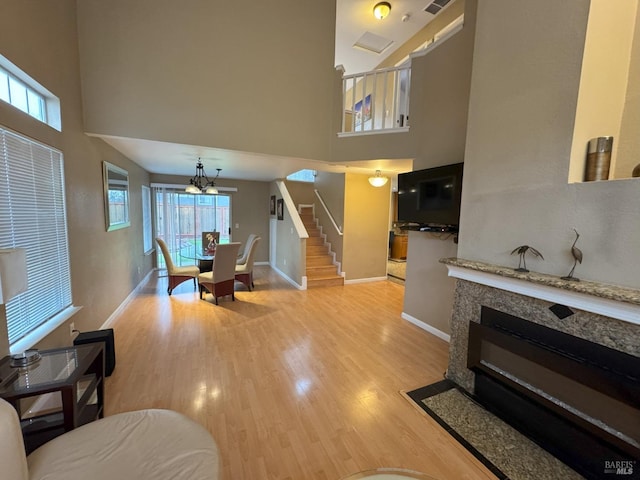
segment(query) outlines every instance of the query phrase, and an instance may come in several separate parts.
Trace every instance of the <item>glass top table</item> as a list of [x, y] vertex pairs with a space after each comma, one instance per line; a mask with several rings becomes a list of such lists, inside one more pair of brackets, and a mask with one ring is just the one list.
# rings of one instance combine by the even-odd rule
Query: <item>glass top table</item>
[[53, 438], [104, 416], [104, 342], [92, 343], [39, 351], [39, 357], [31, 365], [11, 367], [11, 356], [6, 356], [0, 360], [0, 397], [12, 405], [17, 411], [27, 454]]
[[41, 351], [41, 358], [34, 364], [22, 367], [10, 367], [10, 357], [5, 357], [0, 364], [0, 370], [5, 375], [0, 375], [4, 380], [0, 389], [3, 396], [10, 396], [27, 394], [36, 389], [47, 387], [53, 388], [73, 382], [83, 374], [78, 367], [90, 363], [103, 349], [95, 344], [90, 344], [58, 349], [47, 351]]

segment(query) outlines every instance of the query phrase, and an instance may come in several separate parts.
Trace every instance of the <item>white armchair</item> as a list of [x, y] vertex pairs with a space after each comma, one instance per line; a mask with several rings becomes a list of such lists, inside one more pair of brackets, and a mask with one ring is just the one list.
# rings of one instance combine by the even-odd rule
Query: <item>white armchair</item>
[[237, 263], [235, 269], [235, 279], [243, 283], [247, 287], [250, 292], [253, 286], [254, 288], [253, 275], [253, 269], [256, 249], [261, 237], [255, 237], [251, 243], [248, 250], [248, 254], [244, 263]]
[[250, 234], [247, 239], [243, 247], [243, 250], [238, 255], [237, 261], [236, 262], [238, 265], [246, 263], [247, 259], [251, 246], [253, 242], [257, 236], [256, 234]]
[[118, 414], [95, 421], [66, 433], [46, 443], [26, 457], [17, 411], [8, 403], [0, 398], [0, 470], [3, 480], [102, 480], [125, 479], [148, 480], [214, 480], [218, 478], [219, 460], [217, 447], [211, 436], [203, 427], [177, 412], [166, 410], [143, 410]]
[[240, 243], [230, 243], [217, 245], [212, 271], [203, 273], [198, 276], [198, 282], [200, 286], [200, 299], [202, 299], [205, 290], [213, 294], [215, 300], [215, 304], [218, 305], [218, 297], [231, 295], [234, 302], [235, 298], [235, 272], [236, 260]]
[[199, 267], [194, 265], [190, 266], [175, 266], [171, 257], [168, 246], [166, 244], [162, 239], [156, 237], [156, 241], [159, 246], [164, 257], [168, 275], [168, 286], [167, 291], [170, 296], [174, 288], [183, 282], [193, 278], [194, 286], [196, 288], [196, 279], [200, 272]]

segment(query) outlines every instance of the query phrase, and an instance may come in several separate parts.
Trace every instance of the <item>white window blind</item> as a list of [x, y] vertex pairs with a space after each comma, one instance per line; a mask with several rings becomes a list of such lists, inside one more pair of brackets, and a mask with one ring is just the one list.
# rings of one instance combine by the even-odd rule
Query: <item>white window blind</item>
[[0, 127], [0, 248], [26, 248], [28, 283], [28, 291], [13, 298], [6, 304], [9, 343], [13, 344], [50, 319], [72, 305], [71, 285], [64, 187], [63, 157], [61, 152]]

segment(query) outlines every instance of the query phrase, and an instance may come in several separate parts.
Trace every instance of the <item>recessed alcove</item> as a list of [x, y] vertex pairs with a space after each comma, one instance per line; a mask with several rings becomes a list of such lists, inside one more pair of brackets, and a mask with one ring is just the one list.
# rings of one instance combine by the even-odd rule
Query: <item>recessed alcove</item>
[[636, 135], [640, 127], [640, 11], [637, 0], [614, 2], [607, 0], [591, 0], [582, 61], [582, 66], [576, 110], [569, 174], [569, 183], [584, 181], [588, 143], [590, 139], [606, 136], [613, 136], [613, 145], [609, 170], [609, 180], [633, 177], [634, 168], [640, 164], [640, 136]]

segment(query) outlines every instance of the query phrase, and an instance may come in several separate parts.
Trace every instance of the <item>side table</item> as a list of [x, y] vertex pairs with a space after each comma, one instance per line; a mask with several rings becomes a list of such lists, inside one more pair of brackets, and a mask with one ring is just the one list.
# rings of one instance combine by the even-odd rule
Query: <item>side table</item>
[[13, 405], [19, 414], [27, 454], [53, 438], [77, 427], [103, 417], [104, 395], [104, 350], [103, 343], [90, 344], [40, 351], [41, 359], [27, 367], [11, 367], [9, 355], [0, 360], [0, 379], [4, 379], [0, 385], [0, 397]]

